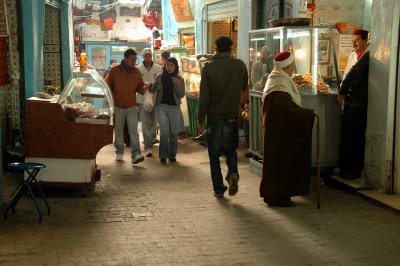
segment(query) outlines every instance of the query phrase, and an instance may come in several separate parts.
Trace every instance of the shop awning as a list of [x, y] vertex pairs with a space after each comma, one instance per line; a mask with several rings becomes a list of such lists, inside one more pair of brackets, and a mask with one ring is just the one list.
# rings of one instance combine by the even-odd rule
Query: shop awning
[[236, 0], [223, 0], [225, 1], [220, 1], [207, 4], [207, 20], [210, 21], [217, 21], [227, 19], [237, 18], [238, 16], [238, 1]]

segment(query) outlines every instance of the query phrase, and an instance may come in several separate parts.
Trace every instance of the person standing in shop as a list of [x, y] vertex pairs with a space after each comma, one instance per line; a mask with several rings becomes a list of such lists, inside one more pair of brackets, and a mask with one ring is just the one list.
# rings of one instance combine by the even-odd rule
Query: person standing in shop
[[116, 158], [117, 161], [123, 161], [124, 148], [123, 133], [125, 122], [126, 120], [130, 137], [132, 164], [136, 164], [142, 162], [145, 158], [141, 155], [138, 131], [138, 114], [136, 98], [136, 92], [143, 94], [148, 90], [145, 85], [140, 72], [135, 66], [137, 58], [137, 54], [135, 50], [129, 49], [124, 52], [124, 58], [121, 62], [121, 64], [112, 68], [108, 75], [107, 82], [109, 87], [112, 92], [114, 100], [115, 126], [115, 136]]
[[[147, 112], [143, 107], [144, 100], [144, 96], [137, 92], [137, 99], [139, 112], [139, 116], [142, 123], [142, 130], [144, 142], [145, 157], [152, 157], [152, 148], [153, 144], [156, 134], [156, 112], [154, 107], [151, 112]], [[152, 59], [152, 52], [150, 48], [144, 48], [142, 51], [143, 62], [138, 67], [139, 71], [141, 72], [144, 83], [153, 84], [155, 79], [158, 74], [162, 73], [162, 67], [159, 65], [154, 63]]]
[[291, 77], [294, 71], [295, 66], [293, 53], [287, 51], [283, 51], [274, 57], [274, 67], [265, 85], [263, 96], [262, 114], [263, 120], [263, 173], [260, 185], [260, 195], [269, 206], [286, 207], [290, 207], [294, 204], [290, 197], [300, 195], [308, 194], [310, 186], [311, 166], [312, 128], [313, 127], [314, 115], [313, 110], [301, 107], [301, 98], [297, 89]]
[[368, 33], [368, 38], [366, 51], [362, 55], [351, 68], [343, 80], [340, 87], [338, 98], [341, 104], [343, 104], [342, 123], [341, 148], [340, 153], [340, 169], [339, 176], [345, 179], [352, 179], [361, 177], [362, 172], [364, 168], [365, 140], [367, 121], [368, 91], [369, 61], [369, 55], [368, 46], [370, 37]]
[[162, 164], [166, 164], [168, 159], [170, 163], [176, 163], [176, 158], [178, 146], [178, 134], [180, 130], [181, 99], [185, 96], [185, 84], [183, 79], [179, 74], [179, 67], [177, 59], [173, 57], [170, 57], [163, 68], [163, 72], [157, 76], [153, 84], [149, 89], [150, 92], [157, 93], [156, 107], [160, 129], [159, 157]]
[[346, 76], [352, 67], [361, 57], [366, 50], [368, 46], [368, 36], [369, 32], [365, 30], [361, 29], [359, 29], [354, 32], [352, 39], [353, 50], [350, 55], [349, 58], [348, 62], [345, 69], [343, 77], [343, 81], [346, 77]]
[[228, 189], [224, 184], [219, 158], [222, 153], [226, 157], [226, 162], [228, 169], [226, 179], [229, 185], [229, 195], [235, 195], [238, 190], [238, 186], [239, 176], [237, 158], [237, 150], [239, 141], [238, 130], [238, 120], [240, 113], [240, 102], [242, 92], [246, 90], [248, 86], [248, 74], [246, 66], [242, 60], [232, 58], [231, 54], [233, 42], [229, 37], [223, 36], [216, 39], [216, 52], [211, 61], [205, 64], [201, 75], [199, 105], [198, 116], [198, 129], [200, 133], [204, 133], [204, 122], [207, 117], [207, 130], [206, 128], [208, 152], [210, 161], [211, 177], [213, 185], [214, 196], [218, 198], [224, 197], [224, 193]]

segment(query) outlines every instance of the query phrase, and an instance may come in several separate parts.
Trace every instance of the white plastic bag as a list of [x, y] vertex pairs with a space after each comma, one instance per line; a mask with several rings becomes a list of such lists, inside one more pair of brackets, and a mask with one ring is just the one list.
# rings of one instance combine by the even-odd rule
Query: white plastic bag
[[152, 93], [147, 90], [144, 95], [144, 100], [143, 107], [145, 111], [150, 112], [151, 112], [154, 106], [153, 105], [153, 93]]

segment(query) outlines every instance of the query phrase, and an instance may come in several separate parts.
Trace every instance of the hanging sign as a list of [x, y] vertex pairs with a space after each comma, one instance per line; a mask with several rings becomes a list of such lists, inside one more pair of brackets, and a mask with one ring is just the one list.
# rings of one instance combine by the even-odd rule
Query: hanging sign
[[170, 0], [171, 5], [175, 16], [176, 22], [183, 22], [192, 21], [194, 20], [192, 14], [188, 1], [189, 0]]

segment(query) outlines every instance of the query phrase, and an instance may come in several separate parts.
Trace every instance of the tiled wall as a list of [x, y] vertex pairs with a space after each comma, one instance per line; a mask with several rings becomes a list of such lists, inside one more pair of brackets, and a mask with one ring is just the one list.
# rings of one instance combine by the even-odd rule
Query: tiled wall
[[17, 51], [18, 36], [17, 29], [18, 23], [17, 19], [16, 2], [18, 1], [12, 0], [5, 0], [7, 7], [7, 16], [9, 27], [8, 57], [9, 61], [8, 67], [10, 84], [14, 84], [8, 87], [7, 92], [7, 112], [11, 120], [11, 125], [13, 129], [20, 129], [20, 115], [19, 92], [19, 82], [21, 73], [18, 50]]
[[61, 56], [60, 51], [60, 33], [59, 14], [59, 10], [46, 4], [45, 11], [44, 38], [43, 43], [43, 55], [44, 63], [43, 61], [44, 72], [44, 79], [52, 81], [52, 85], [59, 86], [61, 85], [61, 64], [60, 60]]
[[337, 22], [357, 22], [362, 29], [363, 25], [365, 0], [314, 0], [316, 6], [314, 15], [313, 20], [314, 25], [319, 25], [320, 21], [327, 24], [334, 24]]

